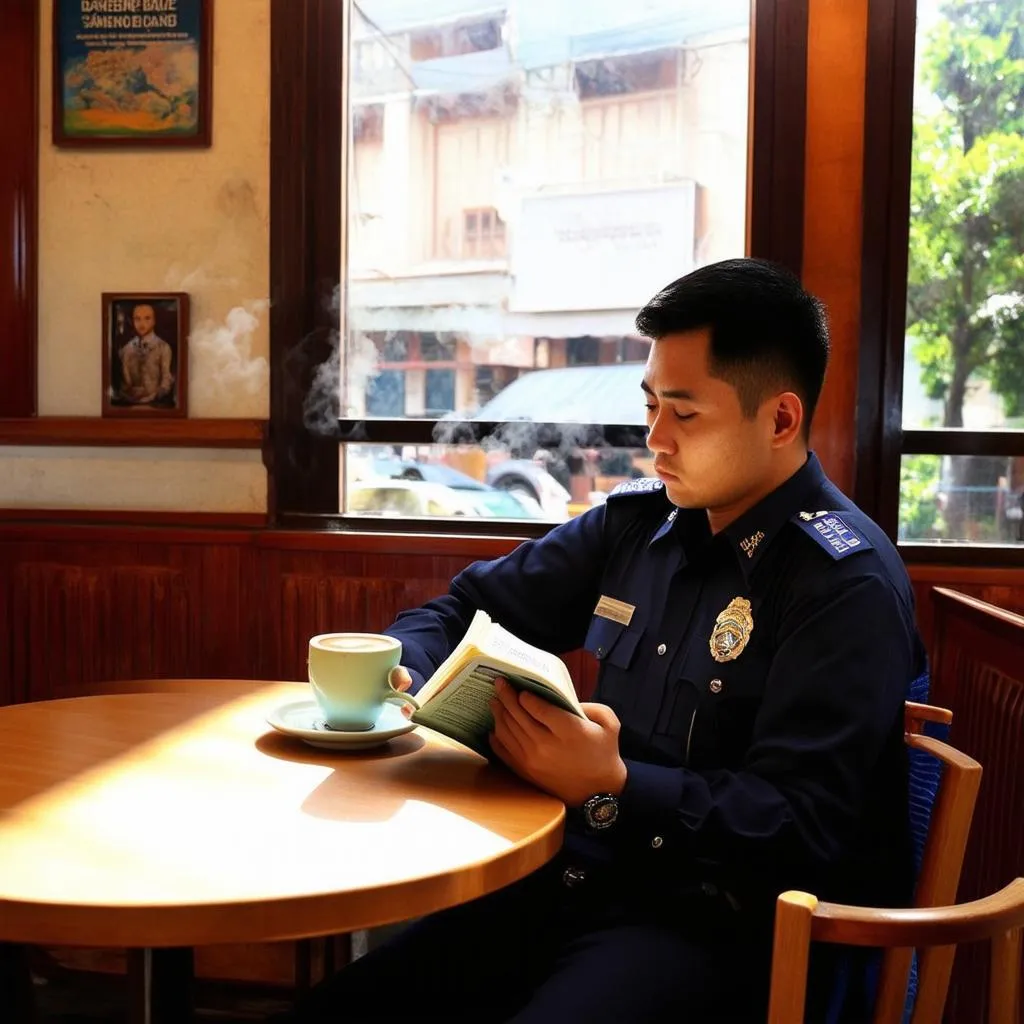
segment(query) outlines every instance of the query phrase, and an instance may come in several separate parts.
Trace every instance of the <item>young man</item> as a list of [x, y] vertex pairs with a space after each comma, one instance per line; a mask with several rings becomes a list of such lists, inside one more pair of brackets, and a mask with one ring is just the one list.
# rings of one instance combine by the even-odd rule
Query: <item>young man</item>
[[136, 334], [121, 350], [120, 356], [122, 372], [122, 396], [134, 404], [150, 404], [171, 394], [174, 382], [172, 371], [172, 350], [168, 343], [154, 333], [156, 319], [154, 308], [148, 304], [138, 304], [133, 308], [132, 319]]
[[474, 564], [453, 580], [449, 594], [401, 616], [388, 632], [402, 640], [410, 684], [416, 688], [460, 639], [477, 607], [535, 645], [563, 653], [583, 645], [600, 660], [600, 679], [586, 722], [508, 687], [498, 687], [492, 748], [514, 772], [565, 801], [569, 812], [566, 843], [558, 861], [504, 891], [420, 922], [317, 989], [299, 1011], [302, 1020], [581, 1021], [678, 1022], [763, 1020], [775, 897], [785, 888], [803, 888], [828, 899], [877, 904], [906, 902], [912, 890], [902, 716], [908, 685], [925, 667], [908, 579], [895, 548], [878, 528], [828, 481], [807, 445], [810, 422], [822, 386], [829, 346], [823, 307], [787, 272], [758, 260], [733, 260], [700, 269], [666, 287], [638, 314], [638, 329], [652, 340], [642, 393], [658, 479], [627, 483], [599, 507], [492, 562]]

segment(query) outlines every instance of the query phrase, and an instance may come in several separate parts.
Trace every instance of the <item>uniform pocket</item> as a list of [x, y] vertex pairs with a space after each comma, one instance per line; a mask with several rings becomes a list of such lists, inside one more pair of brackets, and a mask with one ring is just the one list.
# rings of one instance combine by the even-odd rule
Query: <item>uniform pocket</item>
[[623, 624], [601, 616], [594, 616], [584, 643], [584, 648], [594, 655], [602, 664], [607, 663], [621, 669], [628, 669], [632, 661], [642, 634], [642, 629], [630, 629]]

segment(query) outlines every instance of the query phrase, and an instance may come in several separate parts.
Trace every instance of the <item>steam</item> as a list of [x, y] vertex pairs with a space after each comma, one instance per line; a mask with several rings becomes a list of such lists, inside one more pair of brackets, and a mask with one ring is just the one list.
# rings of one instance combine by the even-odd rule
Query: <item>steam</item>
[[222, 324], [207, 319], [192, 329], [190, 337], [191, 359], [194, 365], [191, 383], [192, 393], [199, 402], [211, 406], [222, 405], [226, 398], [260, 398], [269, 392], [269, 367], [266, 357], [253, 355], [253, 338], [259, 326], [259, 318], [269, 307], [268, 300], [257, 300], [231, 309]]

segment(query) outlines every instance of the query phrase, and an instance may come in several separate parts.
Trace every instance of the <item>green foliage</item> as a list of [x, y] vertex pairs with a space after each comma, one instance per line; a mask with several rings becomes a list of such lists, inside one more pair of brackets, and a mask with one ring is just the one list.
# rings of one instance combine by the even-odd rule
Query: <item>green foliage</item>
[[903, 456], [901, 467], [898, 535], [900, 539], [919, 540], [930, 539], [943, 534], [936, 497], [939, 484], [941, 457], [932, 455]]
[[1020, 415], [1024, 404], [1024, 168], [1024, 0], [956, 0], [943, 6], [943, 16], [929, 34], [921, 58], [921, 80], [932, 92], [931, 110], [916, 119], [912, 172], [908, 322], [927, 395], [946, 400], [944, 426], [961, 426], [965, 387], [971, 375], [987, 377], [1004, 402], [1008, 415]]

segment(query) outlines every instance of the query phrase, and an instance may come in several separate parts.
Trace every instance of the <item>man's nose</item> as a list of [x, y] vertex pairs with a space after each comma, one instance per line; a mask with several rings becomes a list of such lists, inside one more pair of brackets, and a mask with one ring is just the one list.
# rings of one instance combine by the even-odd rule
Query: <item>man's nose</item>
[[664, 414], [659, 414], [648, 429], [646, 443], [649, 450], [656, 453], [671, 454], [675, 448], [675, 444], [664, 420]]

